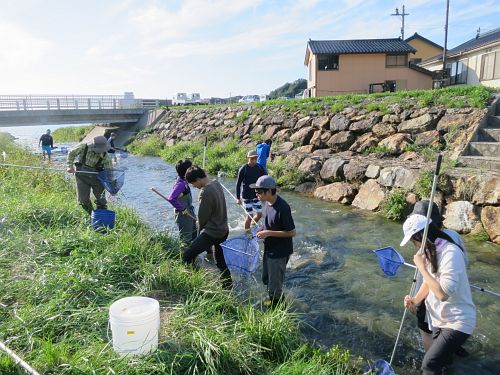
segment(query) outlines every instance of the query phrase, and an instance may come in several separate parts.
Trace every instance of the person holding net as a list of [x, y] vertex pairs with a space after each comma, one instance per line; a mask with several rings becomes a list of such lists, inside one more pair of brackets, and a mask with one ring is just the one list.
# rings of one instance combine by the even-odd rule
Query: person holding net
[[79, 203], [86, 212], [91, 214], [93, 207], [90, 197], [91, 191], [95, 197], [97, 209], [107, 209], [107, 203], [105, 195], [105, 189], [102, 183], [98, 177], [98, 173], [107, 170], [112, 170], [112, 162], [108, 153], [110, 146], [108, 140], [103, 136], [96, 136], [91, 144], [81, 144], [72, 149], [68, 154], [67, 161], [67, 172], [75, 174], [77, 189], [77, 199]]
[[[417, 252], [414, 256], [413, 260], [423, 278], [423, 282], [415, 296], [406, 295], [404, 299], [404, 306], [411, 311], [415, 311], [417, 305], [425, 299], [426, 308], [430, 318], [430, 324], [433, 333], [432, 342], [423, 359], [422, 370], [424, 375], [440, 374], [452, 364], [454, 354], [473, 332], [476, 322], [476, 309], [472, 299], [470, 286], [467, 275], [464, 258], [461, 251], [450, 236], [439, 229], [431, 220], [423, 253]], [[403, 225], [404, 237], [400, 245], [403, 246], [410, 241], [419, 249], [421, 246], [427, 219], [424, 215], [414, 214], [407, 218]]]

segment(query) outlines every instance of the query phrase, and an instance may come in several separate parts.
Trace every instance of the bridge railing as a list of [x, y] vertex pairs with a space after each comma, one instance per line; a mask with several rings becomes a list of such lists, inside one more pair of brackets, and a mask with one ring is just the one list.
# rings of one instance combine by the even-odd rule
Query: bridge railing
[[[80, 95], [69, 95], [65, 96], [45, 95], [19, 96], [9, 95], [0, 95], [0, 111], [7, 111], [54, 110], [103, 109], [126, 109], [145, 108], [142, 99], [129, 99], [122, 96], [104, 95], [92, 95], [88, 96]], [[147, 103], [146, 107], [151, 107], [151, 103]]]

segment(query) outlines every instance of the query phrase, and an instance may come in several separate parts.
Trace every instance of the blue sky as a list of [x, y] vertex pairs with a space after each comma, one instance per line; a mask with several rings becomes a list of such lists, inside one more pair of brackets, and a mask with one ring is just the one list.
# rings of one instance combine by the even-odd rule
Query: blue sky
[[[307, 76], [303, 62], [307, 39], [391, 38], [400, 36], [401, 18], [389, 16], [404, 1], [336, 0], [162, 0], [69, 0], [0, 0], [0, 94], [122, 94], [126, 91], [133, 91], [137, 97], [162, 98], [171, 97], [177, 92], [200, 92], [202, 97], [254, 94], [263, 94], [283, 84]], [[497, 0], [450, 0], [449, 49], [475, 36], [478, 27], [485, 31], [500, 27], [500, 8]], [[405, 38], [416, 32], [442, 45], [444, 40], [445, 0], [406, 0], [404, 4], [409, 15], [406, 19]]]

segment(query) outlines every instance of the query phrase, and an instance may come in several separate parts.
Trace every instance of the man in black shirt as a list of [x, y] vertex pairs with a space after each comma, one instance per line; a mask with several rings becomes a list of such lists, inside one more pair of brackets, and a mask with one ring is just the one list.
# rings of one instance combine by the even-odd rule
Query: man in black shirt
[[[259, 199], [257, 199], [254, 189], [250, 188], [250, 185], [255, 183], [258, 178], [266, 174], [265, 170], [257, 162], [257, 158], [258, 156], [256, 151], [252, 150], [247, 153], [247, 163], [245, 164], [239, 169], [236, 186], [236, 192], [237, 204], [242, 204], [241, 198], [242, 196], [247, 214], [244, 224], [245, 231], [249, 231], [252, 220], [257, 223], [262, 216], [262, 204]], [[241, 193], [241, 185], [243, 185], [243, 190]]]
[[258, 199], [267, 204], [265, 210], [265, 229], [261, 230], [256, 234], [258, 238], [264, 239], [263, 273], [262, 276], [263, 283], [267, 286], [272, 306], [276, 306], [283, 297], [283, 285], [285, 276], [286, 266], [293, 251], [293, 238], [296, 234], [295, 226], [290, 207], [286, 201], [276, 194], [276, 183], [274, 179], [268, 175], [264, 175], [257, 180], [255, 184], [249, 186], [255, 190]]
[[41, 143], [43, 158], [45, 161], [45, 155], [47, 154], [49, 162], [51, 161], [51, 154], [53, 146], [53, 138], [51, 135], [51, 130], [47, 128], [46, 134], [44, 134], [40, 137], [39, 142], [39, 147]]

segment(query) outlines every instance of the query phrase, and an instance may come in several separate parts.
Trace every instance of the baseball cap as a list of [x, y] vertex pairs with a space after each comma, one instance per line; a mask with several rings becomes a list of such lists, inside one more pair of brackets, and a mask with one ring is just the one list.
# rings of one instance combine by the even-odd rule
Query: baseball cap
[[90, 149], [97, 153], [100, 153], [107, 152], [111, 147], [106, 137], [102, 136], [96, 136], [93, 141], [93, 142], [90, 146], [89, 144]]
[[[427, 213], [430, 201], [428, 200], [423, 200], [416, 202], [413, 209], [412, 214], [417, 214], [425, 216], [427, 216]], [[433, 223], [439, 227], [441, 227], [443, 222], [443, 218], [436, 203], [434, 202], [433, 201], [432, 207], [431, 218]]]
[[[400, 246], [406, 245], [413, 235], [419, 232], [425, 228], [426, 224], [426, 216], [418, 214], [411, 214], [406, 220], [403, 225], [404, 238], [400, 244]], [[432, 219], [429, 219], [429, 225], [432, 221]]]
[[271, 176], [265, 175], [260, 177], [259, 177], [256, 182], [257, 183], [251, 184], [248, 186], [253, 189], [259, 188], [264, 189], [275, 189], [276, 187], [276, 181]]
[[254, 150], [250, 150], [252, 151], [248, 151], [247, 155], [247, 159], [248, 158], [258, 157], [258, 155], [256, 151]]

